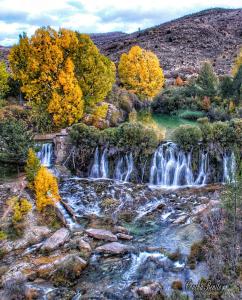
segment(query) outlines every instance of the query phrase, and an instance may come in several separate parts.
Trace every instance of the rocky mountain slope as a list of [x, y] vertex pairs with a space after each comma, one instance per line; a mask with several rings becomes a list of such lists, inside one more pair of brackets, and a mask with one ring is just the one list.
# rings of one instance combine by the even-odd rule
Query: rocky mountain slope
[[137, 44], [156, 53], [165, 72], [166, 78], [171, 78], [176, 77], [178, 73], [180, 76], [187, 77], [197, 72], [202, 62], [206, 60], [210, 60], [218, 74], [226, 74], [230, 72], [233, 61], [242, 43], [242, 9], [235, 9], [231, 10], [225, 9], [211, 9], [187, 16], [141, 31], [130, 34], [106, 35], [106, 37], [97, 35], [92, 37], [94, 41], [104, 54], [110, 57], [113, 61], [117, 62], [121, 54], [128, 51], [132, 46]]

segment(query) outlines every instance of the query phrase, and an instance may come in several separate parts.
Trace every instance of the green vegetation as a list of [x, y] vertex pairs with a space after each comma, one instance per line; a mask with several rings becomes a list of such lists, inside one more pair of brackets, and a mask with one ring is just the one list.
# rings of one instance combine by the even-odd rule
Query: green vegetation
[[181, 125], [176, 129], [175, 129], [172, 135], [172, 139], [179, 145], [180, 145], [186, 150], [188, 150], [192, 148], [193, 146], [197, 146], [200, 141], [201, 141], [202, 137], [202, 133], [201, 129], [195, 126], [187, 125]]

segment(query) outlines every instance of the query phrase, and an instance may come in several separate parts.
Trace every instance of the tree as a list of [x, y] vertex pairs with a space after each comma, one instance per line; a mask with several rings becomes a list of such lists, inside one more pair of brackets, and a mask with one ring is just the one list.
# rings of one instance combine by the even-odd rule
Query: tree
[[218, 79], [216, 75], [213, 70], [212, 66], [209, 62], [205, 62], [202, 67], [199, 73], [196, 83], [198, 86], [199, 87], [198, 92], [199, 96], [204, 96], [213, 97], [216, 95], [218, 86]]
[[3, 61], [1, 62], [0, 60], [0, 99], [3, 99], [9, 90], [8, 80], [9, 78], [9, 73], [7, 72], [6, 65]]
[[220, 83], [219, 87], [221, 96], [226, 99], [230, 98], [233, 94], [233, 79], [229, 76], [225, 76], [220, 79]]
[[89, 36], [87, 35], [76, 33], [78, 38], [78, 46], [76, 50], [73, 58], [75, 66], [75, 73], [79, 84], [82, 90], [85, 101], [86, 107], [91, 106], [99, 102], [103, 101], [107, 94], [111, 91], [113, 83], [115, 82], [115, 66], [113, 62], [99, 52], [98, 48], [95, 45]]
[[36, 154], [32, 148], [30, 148], [28, 152], [28, 156], [25, 168], [26, 176], [30, 184], [31, 182], [31, 185], [34, 181], [34, 179], [41, 166], [41, 165], [40, 161], [36, 155]]
[[60, 198], [58, 188], [57, 180], [52, 173], [49, 172], [48, 169], [43, 166], [41, 166], [35, 178], [34, 183], [36, 198], [36, 206], [38, 211], [42, 211], [46, 208], [45, 207], [50, 205], [52, 206], [57, 202], [61, 199]]
[[74, 65], [71, 59], [67, 58], [63, 71], [61, 69], [58, 79], [59, 86], [56, 88], [52, 94], [52, 98], [48, 106], [48, 112], [53, 114], [53, 118], [55, 125], [60, 126], [66, 126], [71, 125], [79, 120], [83, 116], [84, 102], [82, 96], [82, 92], [75, 77], [74, 72]]
[[13, 201], [14, 199], [13, 211], [13, 215], [12, 219], [14, 223], [22, 221], [27, 214], [32, 208], [32, 205], [27, 199], [23, 198], [19, 198], [15, 197], [11, 200]]
[[235, 75], [238, 71], [240, 67], [242, 64], [242, 49], [241, 47], [240, 51], [237, 56], [235, 60], [234, 66], [233, 66], [232, 70], [232, 74]]
[[242, 98], [242, 65], [241, 65], [238, 70], [234, 77], [233, 83], [234, 97], [235, 95], [236, 104], [239, 104], [241, 102]]
[[159, 61], [156, 55], [150, 51], [146, 51], [138, 46], [133, 46], [127, 55], [125, 52], [121, 56], [118, 68], [119, 73], [119, 77], [123, 85], [129, 90], [131, 90], [138, 95], [142, 97], [146, 97], [150, 98], [154, 96], [159, 93], [164, 84], [164, 77], [163, 72], [160, 66]]
[[33, 144], [33, 139], [32, 132], [28, 130], [28, 129], [24, 121], [20, 120], [10, 119], [0, 121], [0, 159], [4, 161], [8, 161], [20, 164], [26, 160], [27, 156], [28, 150]]

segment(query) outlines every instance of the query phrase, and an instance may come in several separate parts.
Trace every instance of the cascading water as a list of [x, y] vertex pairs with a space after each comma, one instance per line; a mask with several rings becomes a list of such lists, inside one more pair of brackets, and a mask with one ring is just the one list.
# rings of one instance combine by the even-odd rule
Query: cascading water
[[107, 153], [107, 149], [105, 148], [100, 158], [99, 150], [97, 146], [94, 156], [94, 161], [91, 170], [89, 178], [108, 178], [108, 164]]
[[231, 154], [225, 154], [223, 157], [223, 182], [226, 183], [233, 182], [235, 181], [236, 167], [236, 161], [234, 152], [229, 153]]
[[41, 146], [40, 152], [39, 150], [37, 154], [37, 155], [40, 160], [41, 164], [46, 167], [51, 167], [52, 163], [53, 151], [53, 147], [52, 143], [45, 143], [39, 146]]
[[150, 184], [154, 185], [165, 186], [172, 186], [197, 185], [201, 185], [206, 183], [207, 173], [208, 155], [203, 153], [201, 155], [200, 165], [198, 175], [195, 181], [191, 165], [191, 153], [186, 155], [183, 151], [178, 148], [177, 145], [171, 142], [169, 142], [158, 147], [153, 156], [150, 172]]
[[117, 164], [115, 170], [114, 179], [121, 181], [123, 181], [128, 182], [133, 171], [134, 165], [132, 153], [131, 152], [128, 156], [126, 153], [125, 157], [121, 157], [117, 162]]

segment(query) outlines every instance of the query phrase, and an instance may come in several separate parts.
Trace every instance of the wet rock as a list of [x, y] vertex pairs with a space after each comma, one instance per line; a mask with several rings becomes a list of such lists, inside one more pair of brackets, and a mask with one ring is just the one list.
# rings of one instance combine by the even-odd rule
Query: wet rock
[[83, 256], [85, 257], [89, 257], [92, 251], [91, 247], [89, 243], [82, 239], [79, 239], [77, 243], [78, 243], [78, 247], [81, 252], [81, 254], [85, 255]]
[[198, 215], [202, 213], [206, 210], [207, 210], [207, 205], [206, 204], [202, 204], [197, 206], [193, 209], [192, 214], [194, 215]]
[[65, 270], [65, 275], [71, 274], [76, 277], [80, 275], [81, 271], [86, 267], [87, 263], [86, 261], [77, 255], [73, 254], [70, 254], [63, 257], [57, 259], [51, 263], [40, 266], [37, 271], [38, 277], [43, 278], [48, 278], [56, 273], [61, 270]]
[[142, 298], [140, 299], [151, 299], [155, 297], [159, 297], [160, 300], [165, 299], [164, 295], [163, 294], [163, 288], [161, 284], [157, 282], [152, 282], [154, 283], [151, 283], [141, 287], [135, 289], [136, 294]]
[[172, 223], [177, 224], [184, 224], [186, 221], [188, 217], [187, 215], [183, 215], [179, 217]]
[[62, 228], [58, 230], [51, 236], [45, 241], [41, 248], [42, 251], [52, 251], [56, 249], [60, 246], [64, 244], [69, 238], [70, 237], [70, 233], [68, 229], [64, 228]]
[[120, 239], [127, 240], [132, 240], [133, 238], [133, 236], [126, 234], [121, 233], [117, 233], [117, 237]]
[[107, 254], [117, 255], [126, 253], [132, 250], [134, 248], [127, 245], [122, 244], [118, 242], [114, 242], [106, 244], [105, 244], [97, 248], [96, 249], [95, 251], [100, 253]]
[[86, 232], [89, 236], [100, 240], [111, 241], [113, 242], [118, 240], [116, 235], [115, 235], [110, 231], [102, 229], [98, 229], [90, 228], [91, 229], [87, 229]]
[[113, 233], [119, 233], [128, 234], [128, 231], [125, 227], [121, 226], [114, 226], [114, 227], [113, 231], [112, 229]]

